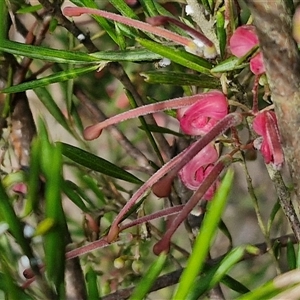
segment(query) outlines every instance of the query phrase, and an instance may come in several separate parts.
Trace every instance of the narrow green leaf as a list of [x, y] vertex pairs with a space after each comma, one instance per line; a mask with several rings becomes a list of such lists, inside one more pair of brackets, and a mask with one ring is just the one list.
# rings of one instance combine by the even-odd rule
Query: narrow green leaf
[[221, 86], [220, 82], [217, 78], [203, 74], [189, 74], [181, 72], [171, 71], [149, 71], [139, 74], [144, 77], [145, 77], [145, 81], [152, 84], [167, 84], [181, 86], [188, 85], [197, 86], [202, 88], [217, 89]]
[[41, 147], [40, 140], [35, 138], [32, 143], [31, 147], [30, 160], [30, 171], [28, 174], [28, 188], [27, 199], [25, 203], [25, 206], [23, 214], [24, 217], [28, 215], [34, 210], [36, 209], [38, 204], [39, 198], [39, 190], [41, 186], [40, 177], [39, 179], [40, 173], [40, 163]]
[[101, 205], [106, 204], [105, 198], [103, 193], [97, 184], [97, 183], [94, 178], [90, 177], [90, 176], [85, 174], [85, 175], [79, 177], [79, 178], [84, 185], [94, 193], [98, 201], [99, 202], [95, 204], [97, 205], [98, 203], [98, 207], [103, 206]]
[[135, 12], [123, 1], [125, 0], [109, 0], [109, 1], [122, 15], [127, 17], [130, 18], [135, 19], [139, 19]]
[[128, 299], [133, 300], [140, 300], [144, 299], [154, 282], [161, 272], [164, 266], [167, 256], [166, 254], [162, 253], [158, 258], [151, 266], [147, 272], [143, 276], [141, 280], [138, 284], [136, 288], [134, 290], [130, 298]]
[[291, 241], [290, 239], [287, 244], [287, 260], [290, 271], [291, 270], [295, 269], [297, 264], [296, 251], [295, 253], [294, 245]]
[[43, 8], [43, 6], [39, 4], [38, 5], [34, 5], [30, 6], [32, 5], [22, 7], [22, 8], [17, 10], [16, 13], [21, 14], [32, 13], [37, 11]]
[[155, 5], [152, 0], [140, 0], [141, 5], [142, 5], [145, 12], [147, 12], [148, 16], [152, 16], [151, 17], [159, 15], [159, 14]]
[[220, 283], [223, 278], [229, 270], [233, 267], [242, 259], [244, 255], [247, 250], [247, 246], [241, 246], [231, 250], [222, 260], [216, 268], [213, 268], [214, 272], [209, 271], [204, 277], [203, 279], [202, 275], [191, 288], [188, 295], [187, 300], [196, 300], [215, 286]]
[[46, 88], [40, 87], [42, 88], [36, 88], [34, 91], [36, 95], [37, 95], [39, 99], [49, 112], [61, 126], [69, 132], [71, 133], [72, 132], [67, 122], [65, 117], [60, 109], [54, 100], [52, 96]]
[[92, 170], [102, 173], [106, 175], [126, 181], [138, 184], [142, 184], [142, 181], [133, 175], [127, 172], [121, 168], [113, 164], [108, 161], [79, 148], [72, 146], [68, 144], [58, 142], [62, 147], [62, 154], [75, 162]]
[[88, 295], [88, 299], [99, 299], [98, 282], [97, 274], [90, 265], [86, 274], [87, 290]]
[[85, 67], [58, 72], [45, 77], [27, 82], [22, 83], [14, 86], [11, 86], [2, 90], [2, 93], [17, 93], [36, 88], [47, 86], [47, 85], [72, 79], [76, 78], [81, 75], [94, 71], [99, 68], [97, 67], [99, 66], [94, 65], [93, 66]]
[[284, 286], [288, 287], [288, 283], [286, 282], [287, 283], [280, 288], [276, 287], [276, 286], [273, 281], [269, 281], [263, 285], [237, 298], [239, 300], [248, 300], [267, 299], [271, 299], [282, 291], [284, 290]]
[[216, 15], [217, 36], [218, 38], [220, 50], [221, 56], [221, 58], [223, 58], [225, 53], [226, 45], [226, 37], [225, 24], [225, 20], [224, 16], [222, 12], [218, 11]]
[[225, 275], [222, 280], [222, 283], [234, 291], [235, 291], [241, 294], [245, 294], [245, 293], [249, 292], [249, 289], [238, 281], [231, 277], [227, 275]]
[[[82, 199], [78, 194], [76, 188], [77, 187], [73, 182], [69, 181], [64, 181], [62, 187], [62, 189], [66, 196], [78, 207], [84, 212], [89, 212], [88, 208], [86, 206], [82, 200]], [[75, 189], [74, 187], [75, 185]]]
[[48, 48], [40, 46], [36, 46], [15, 42], [7, 40], [2, 40], [0, 44], [0, 50], [11, 54], [23, 56], [35, 59], [40, 59], [45, 61], [63, 63], [78, 63], [82, 64], [91, 63], [101, 63], [97, 58], [85, 53], [76, 51], [70, 51]]
[[270, 216], [268, 220], [267, 227], [267, 232], [269, 233], [272, 227], [273, 222], [277, 214], [281, 209], [281, 206], [279, 200], [277, 200], [272, 209]]
[[136, 49], [130, 49], [115, 51], [107, 51], [95, 52], [89, 55], [93, 57], [94, 57], [100, 61], [117, 61], [115, 62], [122, 61], [140, 62], [143, 61], [152, 61], [162, 59], [162, 56], [152, 52], [146, 49], [138, 49], [134, 48]]
[[196, 71], [206, 74], [210, 74], [211, 63], [202, 58], [181, 50], [172, 48], [146, 39], [137, 38], [136, 40], [144, 47], [149, 50], [162, 56], [168, 58], [174, 62]]
[[48, 141], [43, 141], [43, 151], [42, 168], [44, 172], [46, 180], [45, 187], [45, 215], [47, 219], [53, 220], [54, 225], [51, 230], [44, 236], [45, 242], [45, 252], [46, 272], [50, 280], [53, 281], [56, 287], [57, 291], [61, 291], [61, 287], [63, 286], [64, 282], [65, 249], [65, 231], [66, 227], [62, 205], [61, 192], [61, 186], [62, 158], [60, 146], [61, 145], [51, 146]]
[[231, 57], [223, 61], [216, 66], [211, 69], [211, 72], [214, 73], [219, 73], [226, 72], [234, 70], [241, 69], [247, 66], [249, 64], [247, 63], [240, 63], [240, 59], [236, 57]]
[[233, 242], [231, 234], [225, 223], [224, 223], [222, 219], [221, 221], [220, 219], [219, 228], [222, 232], [228, 239], [231, 246], [232, 246]]
[[178, 286], [177, 290], [174, 295], [173, 299], [185, 299], [194, 283], [194, 281], [197, 276], [202, 270], [206, 258], [213, 238], [218, 227], [219, 222], [221, 218], [231, 186], [233, 179], [233, 170], [228, 170], [220, 186], [211, 202], [209, 204], [207, 213], [204, 218], [202, 226], [194, 244], [192, 253], [189, 258], [186, 267], [181, 276]]

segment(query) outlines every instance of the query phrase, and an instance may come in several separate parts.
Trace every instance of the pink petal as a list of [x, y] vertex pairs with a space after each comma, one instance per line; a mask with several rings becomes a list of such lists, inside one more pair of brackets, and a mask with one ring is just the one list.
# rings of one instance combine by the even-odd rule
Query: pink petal
[[265, 136], [266, 134], [266, 114], [264, 113], [260, 113], [254, 118], [253, 123], [253, 128], [256, 133], [262, 136]]
[[228, 111], [228, 106], [227, 101], [225, 97], [221, 92], [217, 91], [213, 91], [205, 94], [195, 103], [186, 109], [178, 111], [178, 115], [180, 122], [181, 129], [187, 134], [194, 135], [201, 135], [207, 133], [218, 121], [226, 116]]
[[230, 49], [233, 55], [237, 57], [241, 57], [243, 56], [250, 51], [253, 47], [258, 45], [259, 43], [258, 38], [255, 32], [255, 27], [251, 25], [245, 25], [238, 27], [236, 31], [235, 31], [230, 39]]
[[[204, 169], [203, 167], [199, 169], [198, 170], [196, 173], [196, 179], [198, 182], [198, 186], [194, 189], [197, 189], [202, 182], [207, 176], [214, 167], [213, 165], [209, 165], [208, 167]], [[216, 189], [219, 184], [219, 182], [217, 181], [211, 186], [209, 188], [206, 192], [203, 197], [206, 200], [211, 200], [213, 197], [215, 193]]]
[[261, 52], [260, 52], [252, 58], [250, 60], [250, 70], [256, 75], [260, 75], [264, 73], [265, 73], [265, 67], [263, 61], [263, 57]]
[[192, 190], [196, 190], [205, 177], [206, 176], [201, 176], [201, 172], [205, 172], [205, 168], [210, 164], [216, 162], [218, 158], [218, 154], [215, 148], [212, 144], [209, 144], [204, 148], [188, 163], [179, 171], [179, 176], [185, 186]]
[[262, 141], [261, 145], [254, 142], [254, 146], [258, 145], [257, 149], [258, 148], [262, 154], [264, 158], [266, 164], [272, 163], [275, 168], [280, 168], [284, 161], [284, 157], [280, 139], [279, 131], [276, 116], [273, 111], [266, 111], [258, 114], [255, 118], [253, 122], [253, 128], [255, 132], [262, 136]]

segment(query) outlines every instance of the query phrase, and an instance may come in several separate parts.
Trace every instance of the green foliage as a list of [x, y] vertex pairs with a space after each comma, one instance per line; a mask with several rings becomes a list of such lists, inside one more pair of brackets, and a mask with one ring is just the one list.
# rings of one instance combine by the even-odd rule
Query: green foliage
[[[92, 14], [90, 18], [65, 17], [60, 1], [43, 0], [36, 6], [24, 0], [0, 0], [0, 89], [0, 175], [0, 299], [99, 299], [108, 295], [114, 299], [171, 299], [209, 299], [215, 292], [223, 299], [287, 299], [299, 289], [300, 250], [294, 235], [290, 234], [289, 225], [297, 225], [298, 220], [288, 224], [283, 213], [293, 213], [293, 204], [280, 172], [268, 165], [269, 176], [253, 147], [258, 134], [253, 131], [253, 119], [262, 109], [273, 110], [266, 76], [256, 77], [249, 71], [249, 60], [260, 51], [258, 44], [241, 57], [233, 57], [228, 43], [233, 32], [241, 25], [251, 22], [252, 18], [247, 7], [234, 1], [168, 1], [140, 0], [135, 6], [124, 0], [95, 1], [91, 0], [71, 0], [72, 6], [100, 9], [146, 23], [148, 17], [165, 16], [177, 20], [177, 24], [169, 21], [152, 27], [156, 32], [141, 29], [134, 23], [128, 25]], [[209, 141], [209, 133], [196, 136], [185, 134], [178, 121], [188, 106], [183, 102], [181, 111], [168, 106], [171, 100], [204, 93], [213, 90], [221, 91], [228, 98], [229, 112], [234, 112], [244, 121]], [[186, 148], [198, 140], [217, 145], [220, 162], [226, 171], [214, 170], [215, 165], [194, 160], [194, 168], [204, 168], [189, 176], [194, 180], [204, 177], [195, 192], [188, 189], [180, 179], [178, 165], [183, 162], [187, 164], [193, 157], [184, 156]], [[145, 113], [123, 124], [124, 115], [94, 142], [84, 140], [85, 127], [101, 122], [110, 117], [148, 104], [161, 105], [163, 112], [150, 116]], [[215, 57], [201, 53], [201, 31], [205, 37], [203, 47], [208, 40], [214, 42], [219, 54]], [[183, 215], [193, 192], [196, 196], [204, 185], [206, 189], [188, 214]], [[159, 33], [163, 28], [190, 43], [180, 43]], [[158, 242], [170, 244], [170, 248], [155, 256], [152, 250]], [[169, 237], [168, 233], [180, 217], [185, 225]], [[196, 15], [184, 14], [186, 2], [197, 9]], [[213, 114], [190, 122], [200, 126], [212, 118]], [[211, 201], [206, 201], [206, 192], [218, 187]], [[290, 11], [295, 12], [293, 1], [286, 1]], [[209, 183], [204, 180], [215, 172], [216, 176]], [[18, 103], [18, 95], [25, 92], [22, 104]], [[198, 32], [180, 26], [180, 21]], [[164, 66], [164, 59], [170, 59], [170, 65]]]

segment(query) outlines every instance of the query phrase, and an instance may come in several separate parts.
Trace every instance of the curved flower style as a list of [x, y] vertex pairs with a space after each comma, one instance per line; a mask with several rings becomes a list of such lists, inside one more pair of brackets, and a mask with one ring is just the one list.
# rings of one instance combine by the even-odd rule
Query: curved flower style
[[[196, 155], [179, 171], [179, 177], [186, 187], [192, 190], [196, 190], [213, 167], [213, 163], [217, 161], [219, 156], [215, 147], [213, 144], [209, 144], [204, 148]], [[208, 189], [204, 196], [204, 199], [211, 200], [213, 196], [216, 189], [217, 183], [215, 183]]]
[[[244, 25], [237, 28], [237, 29], [233, 34], [230, 40], [230, 49], [233, 55], [237, 57], [242, 57], [248, 53], [252, 48], [259, 45], [259, 41], [257, 35], [256, 35], [254, 26], [250, 25]], [[256, 75], [262, 75], [265, 71], [265, 67], [264, 67], [262, 54], [260, 52], [250, 59], [250, 70]]]
[[199, 100], [190, 106], [186, 108], [182, 108], [177, 111], [177, 118], [179, 119], [181, 128], [184, 133], [191, 135], [203, 135], [210, 131], [213, 126], [220, 120], [226, 116], [228, 112], [228, 105], [227, 100], [223, 93], [219, 91], [213, 91], [199, 95]]
[[265, 111], [258, 114], [255, 118], [253, 122], [253, 128], [255, 132], [262, 136], [254, 141], [254, 147], [259, 150], [262, 154], [266, 163], [267, 164], [272, 163], [276, 169], [280, 169], [284, 161], [284, 157], [282, 147], [281, 147], [279, 131], [276, 116], [273, 111]]

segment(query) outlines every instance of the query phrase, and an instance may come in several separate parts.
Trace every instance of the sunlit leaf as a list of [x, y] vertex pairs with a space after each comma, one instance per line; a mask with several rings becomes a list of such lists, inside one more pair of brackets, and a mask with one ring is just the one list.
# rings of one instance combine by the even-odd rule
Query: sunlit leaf
[[176, 63], [184, 66], [193, 70], [206, 74], [210, 74], [211, 64], [204, 59], [189, 53], [185, 51], [166, 46], [146, 39], [137, 38], [136, 40], [144, 47], [149, 50], [162, 56], [168, 58], [172, 61]]

